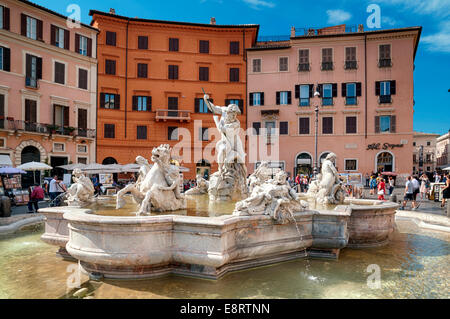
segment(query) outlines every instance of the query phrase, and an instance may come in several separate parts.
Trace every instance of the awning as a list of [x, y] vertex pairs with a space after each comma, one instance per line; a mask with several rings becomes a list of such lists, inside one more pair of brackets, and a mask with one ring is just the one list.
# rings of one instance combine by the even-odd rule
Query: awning
[[0, 154], [0, 166], [13, 166], [13, 164], [11, 160], [9, 155], [4, 154]]

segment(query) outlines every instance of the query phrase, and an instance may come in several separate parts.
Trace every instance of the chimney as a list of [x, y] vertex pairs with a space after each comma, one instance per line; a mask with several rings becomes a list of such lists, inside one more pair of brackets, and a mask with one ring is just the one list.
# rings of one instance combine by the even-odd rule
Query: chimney
[[359, 24], [358, 27], [358, 32], [363, 32], [364, 30], [363, 24]]
[[296, 36], [296, 30], [294, 26], [291, 27], [291, 32], [290, 37], [292, 38]]
[[215, 17], [211, 17], [210, 22], [211, 25], [216, 25], [216, 21]]
[[115, 16], [116, 12], [115, 14], [115, 9], [114, 8], [110, 8], [109, 12], [110, 14], [114, 14]]

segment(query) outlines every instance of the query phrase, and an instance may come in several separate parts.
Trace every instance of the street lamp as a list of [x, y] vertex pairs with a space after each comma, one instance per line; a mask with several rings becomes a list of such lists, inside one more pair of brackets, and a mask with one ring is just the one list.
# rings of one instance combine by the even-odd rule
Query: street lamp
[[[318, 170], [318, 121], [319, 105], [319, 101], [315, 106], [315, 156], [313, 174], [315, 180], [317, 178]], [[320, 97], [320, 93], [316, 90], [314, 94], [314, 101], [316, 101], [316, 97]]]

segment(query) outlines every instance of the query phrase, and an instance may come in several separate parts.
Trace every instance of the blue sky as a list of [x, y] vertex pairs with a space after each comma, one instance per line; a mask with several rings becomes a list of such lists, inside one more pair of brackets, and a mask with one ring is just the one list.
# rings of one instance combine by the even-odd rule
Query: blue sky
[[88, 14], [90, 9], [106, 11], [114, 7], [117, 14], [131, 17], [204, 23], [209, 23], [210, 17], [214, 16], [218, 24], [260, 24], [260, 35], [288, 35], [291, 26], [301, 27], [320, 27], [344, 23], [351, 25], [363, 24], [368, 31], [367, 20], [370, 14], [366, 10], [369, 4], [377, 4], [381, 10], [381, 29], [415, 26], [423, 26], [421, 39], [415, 61], [415, 98], [414, 129], [418, 131], [443, 134], [450, 130], [450, 63], [450, 0], [314, 0], [175, 0], [158, 1], [152, 0], [129, 1], [118, 0], [32, 0], [34, 2], [68, 16], [67, 7], [71, 4], [77, 4], [81, 10], [81, 21], [89, 25], [91, 19]]

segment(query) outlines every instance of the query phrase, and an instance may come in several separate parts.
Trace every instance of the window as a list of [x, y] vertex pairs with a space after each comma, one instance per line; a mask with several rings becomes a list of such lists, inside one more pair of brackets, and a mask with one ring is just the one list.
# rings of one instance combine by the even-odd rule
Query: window
[[348, 171], [356, 171], [357, 169], [357, 160], [355, 159], [346, 159], [345, 162], [345, 170]]
[[51, 24], [51, 44], [64, 49], [69, 49], [68, 44], [69, 46], [69, 31], [55, 26]]
[[170, 127], [169, 125], [168, 130], [168, 140], [178, 140], [178, 132], [177, 127]]
[[178, 116], [178, 97], [168, 97], [168, 108], [169, 110], [173, 110], [175, 111], [170, 111], [168, 112], [168, 116], [172, 116], [174, 117]]
[[106, 31], [106, 45], [116, 46], [116, 32]]
[[87, 153], [87, 145], [86, 145], [81, 144], [77, 145], [77, 152], [80, 153]]
[[137, 126], [137, 139], [140, 140], [146, 140], [147, 138], [147, 126]]
[[169, 65], [168, 68], [168, 78], [174, 80], [178, 79], [178, 65]]
[[322, 50], [322, 70], [333, 70], [333, 63], [332, 52], [332, 48], [325, 48], [323, 49]]
[[133, 110], [136, 111], [151, 111], [151, 96], [133, 96]]
[[113, 124], [104, 124], [104, 138], [115, 138], [115, 125]]
[[299, 62], [298, 71], [308, 71], [310, 70], [309, 59], [309, 50], [307, 49], [301, 49], [303, 50], [299, 50]]
[[299, 120], [299, 134], [310, 134], [310, 121], [309, 117], [300, 117]]
[[331, 84], [323, 84], [322, 104], [322, 105], [326, 106], [330, 106], [333, 105], [333, 85]]
[[391, 48], [390, 44], [379, 45], [379, 61], [378, 66], [381, 67], [388, 67], [392, 66], [391, 61]]
[[345, 54], [346, 58], [345, 63], [345, 69], [355, 69], [357, 68], [356, 53], [356, 47], [349, 47], [345, 48]]
[[25, 99], [25, 122], [30, 123], [36, 123], [37, 121], [37, 101], [33, 100]]
[[199, 81], [209, 81], [209, 67], [199, 67]]
[[413, 146], [416, 146], [416, 142], [413, 142]]
[[431, 142], [429, 141], [427, 141], [427, 146], [430, 146], [431, 144]]
[[207, 53], [205, 54], [209, 53], [209, 41], [207, 40], [200, 40], [199, 43], [199, 52], [202, 53]]
[[379, 102], [380, 104], [385, 103], [390, 103], [392, 102], [391, 95], [395, 95], [396, 93], [396, 81], [394, 80], [392, 81], [384, 81], [376, 82], [375, 90], [376, 95], [379, 96]]
[[56, 152], [64, 152], [65, 150], [65, 144], [63, 143], [55, 143], [57, 142], [53, 143], [53, 151]]
[[116, 94], [104, 93], [100, 93], [100, 107], [108, 109], [119, 109], [120, 107], [120, 95]]
[[78, 157], [77, 160], [78, 163], [81, 164], [87, 164], [87, 162], [88, 158], [86, 157]]
[[9, 72], [10, 70], [10, 48], [0, 47], [0, 70], [7, 71]]
[[288, 57], [280, 57], [279, 60], [279, 70], [280, 72], [287, 71], [288, 71]]
[[138, 49], [144, 49], [144, 50], [148, 49], [148, 37], [146, 36], [138, 36]]
[[356, 83], [346, 83], [346, 105], [356, 105]]
[[36, 40], [37, 38], [37, 19], [30, 17], [27, 16], [26, 19], [26, 36], [29, 38]]
[[239, 55], [240, 51], [240, 42], [236, 41], [231, 41], [230, 44], [230, 55]]
[[350, 116], [346, 117], [346, 133], [349, 134], [353, 134], [357, 133], [357, 117], [355, 116]]
[[0, 7], [0, 29], [4, 29], [4, 17], [5, 7], [1, 6]]
[[264, 92], [253, 92], [255, 93], [250, 93], [249, 98], [249, 102], [250, 106], [259, 106], [264, 105]]
[[105, 60], [105, 74], [115, 75], [116, 73], [116, 61], [114, 60]]
[[331, 117], [323, 117], [322, 120], [322, 133], [325, 134], [333, 134], [333, 118]]
[[269, 136], [276, 135], [276, 123], [273, 121], [266, 121], [265, 123], [266, 135]]
[[207, 141], [209, 140], [208, 135], [208, 128], [199, 128], [199, 140], [202, 141]]
[[61, 84], [65, 84], [65, 64], [57, 62], [55, 62], [54, 65], [54, 81], [57, 83]]
[[244, 110], [243, 101], [242, 99], [226, 99], [225, 101], [225, 105], [235, 104], [236, 105], [239, 107], [241, 114], [244, 114]]
[[252, 126], [255, 131], [255, 135], [260, 135], [260, 133], [261, 123], [259, 122], [253, 122]]
[[82, 108], [78, 109], [78, 135], [86, 137], [87, 135], [87, 110], [85, 109], [80, 109]]
[[[209, 113], [209, 110], [203, 98], [196, 98], [195, 101], [195, 112], [198, 113]], [[212, 100], [211, 98], [210, 100]]]
[[[0, 95], [0, 127], [1, 129], [5, 128], [5, 120], [4, 115], [5, 117], [5, 95], [1, 94]], [[4, 141], [1, 138], [0, 137], [0, 142]]]
[[148, 74], [148, 64], [138, 63], [137, 66], [137, 77], [140, 78], [147, 78]]
[[37, 88], [37, 80], [42, 78], [42, 58], [37, 57], [32, 55], [26, 54], [26, 86], [29, 87]]
[[230, 68], [230, 82], [239, 82], [239, 68]]
[[179, 51], [179, 39], [177, 38], [169, 38], [169, 51], [171, 51], [175, 52]]
[[388, 133], [386, 132], [395, 133], [396, 131], [396, 116], [392, 115], [388, 116], [376, 116], [375, 119], [375, 133]]
[[280, 134], [281, 135], [287, 135], [289, 134], [288, 123], [287, 121], [282, 121], [284, 122], [280, 122], [280, 128], [279, 126]]
[[86, 56], [90, 56], [90, 54], [88, 54], [88, 42], [89, 42], [87, 37], [79, 35], [77, 35], [79, 39], [79, 43], [77, 44], [79, 49], [77, 50], [78, 52], [79, 53]]
[[261, 72], [261, 59], [254, 59], [252, 60], [253, 62], [253, 72], [258, 73], [256, 72]]
[[310, 104], [310, 86], [308, 85], [300, 85], [300, 98], [299, 105], [302, 106], [309, 106]]
[[78, 71], [78, 87], [82, 89], [87, 89], [88, 84], [88, 71], [84, 69], [79, 68]]
[[279, 92], [276, 92], [276, 104], [279, 105], [288, 105], [292, 103], [291, 100], [291, 91], [283, 91]]

